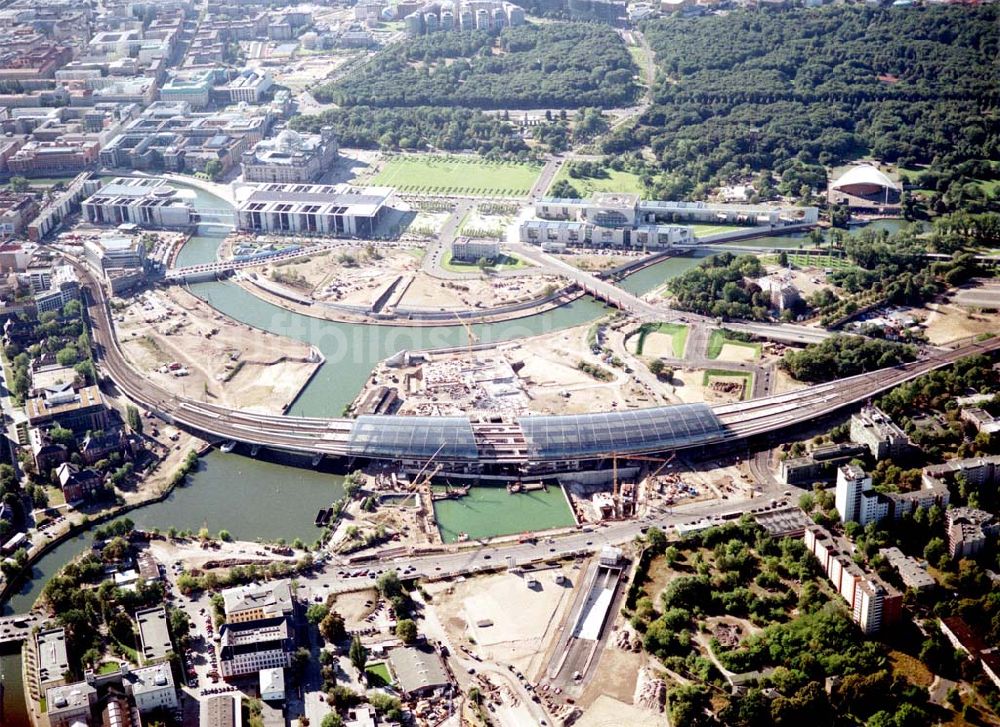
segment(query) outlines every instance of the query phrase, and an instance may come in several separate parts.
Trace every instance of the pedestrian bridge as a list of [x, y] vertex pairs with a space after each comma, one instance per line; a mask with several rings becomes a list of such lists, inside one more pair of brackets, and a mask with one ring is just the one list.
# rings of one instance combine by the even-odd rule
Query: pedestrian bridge
[[219, 209], [201, 209], [193, 210], [191, 214], [191, 219], [192, 223], [205, 226], [206, 225], [223, 226], [232, 229], [236, 229], [236, 215], [234, 209], [217, 208]]
[[220, 276], [228, 275], [238, 270], [255, 267], [270, 262], [290, 260], [301, 257], [307, 257], [321, 250], [336, 246], [338, 243], [324, 243], [305, 247], [297, 247], [288, 250], [266, 251], [256, 254], [212, 262], [169, 269], [164, 276], [164, 281], [168, 283], [182, 283], [195, 282], [214, 279]]

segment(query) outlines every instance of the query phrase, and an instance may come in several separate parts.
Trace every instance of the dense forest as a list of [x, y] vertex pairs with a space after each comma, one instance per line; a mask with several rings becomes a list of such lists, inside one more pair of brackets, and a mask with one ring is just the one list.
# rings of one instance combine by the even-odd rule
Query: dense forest
[[812, 344], [800, 351], [788, 351], [780, 364], [797, 380], [809, 382], [821, 382], [844, 378], [914, 360], [917, 351], [911, 346], [884, 341], [867, 339], [859, 336], [837, 335], [817, 344]]
[[667, 174], [659, 182], [674, 196], [689, 194], [699, 184], [713, 184], [752, 170], [770, 169], [780, 174], [792, 164], [838, 163], [864, 153], [906, 166], [935, 161], [945, 167], [976, 159], [1000, 157], [1000, 125], [996, 109], [1000, 94], [996, 82], [999, 8], [988, 5], [979, 7], [880, 8], [849, 6], [769, 12], [737, 13], [699, 18], [660, 18], [644, 24], [644, 31], [656, 53], [658, 76], [653, 105], [641, 118], [636, 129], [623, 130], [604, 141], [604, 151], [611, 154], [650, 145]]
[[609, 27], [579, 23], [557, 23], [538, 26], [529, 25], [503, 30], [498, 37], [484, 31], [435, 33], [387, 48], [359, 72], [334, 85], [316, 90], [316, 98], [346, 106], [364, 105], [382, 107], [447, 106], [486, 109], [568, 108], [591, 107], [608, 108], [628, 105], [636, 99], [638, 89], [632, 78], [638, 72], [621, 38]]
[[480, 111], [450, 108], [424, 107], [387, 109], [358, 106], [353, 108], [328, 110], [318, 115], [294, 117], [289, 124], [294, 130], [315, 132], [325, 125], [332, 126], [341, 145], [355, 148], [393, 150], [423, 149], [429, 144], [439, 149], [449, 151], [475, 150], [485, 156], [501, 156], [508, 157], [527, 156], [528, 148], [509, 122]]

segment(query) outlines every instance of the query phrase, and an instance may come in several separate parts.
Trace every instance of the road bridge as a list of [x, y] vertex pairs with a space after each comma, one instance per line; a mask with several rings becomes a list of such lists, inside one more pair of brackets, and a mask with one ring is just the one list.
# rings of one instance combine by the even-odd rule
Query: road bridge
[[11, 644], [20, 643], [31, 637], [33, 628], [42, 620], [36, 614], [25, 614], [23, 615], [14, 615], [0, 618], [0, 647]]
[[186, 266], [171, 269], [166, 272], [163, 279], [168, 283], [194, 282], [198, 280], [204, 280], [231, 273], [237, 270], [256, 267], [268, 263], [290, 260], [315, 254], [320, 251], [343, 245], [343, 240], [335, 243], [321, 243], [303, 248], [299, 247], [292, 250], [276, 251], [269, 253], [261, 253], [245, 259], [232, 258], [213, 262]]

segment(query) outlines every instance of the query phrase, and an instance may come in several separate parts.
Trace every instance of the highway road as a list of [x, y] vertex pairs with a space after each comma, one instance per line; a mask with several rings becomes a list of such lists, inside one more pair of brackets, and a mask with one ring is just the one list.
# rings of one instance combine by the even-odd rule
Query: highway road
[[322, 571], [299, 578], [304, 598], [310, 599], [332, 593], [353, 591], [372, 583], [384, 572], [394, 570], [406, 578], [441, 579], [505, 568], [509, 558], [517, 565], [596, 553], [606, 545], [622, 546], [654, 525], [666, 531], [679, 525], [701, 521], [720, 520], [726, 516], [769, 507], [770, 499], [782, 500], [776, 483], [764, 495], [746, 501], [720, 500], [682, 504], [655, 509], [643, 518], [631, 520], [606, 522], [600, 525], [588, 525], [564, 534], [539, 538], [533, 543], [508, 542], [491, 544], [475, 542], [449, 546], [441, 552], [423, 555], [394, 557], [391, 562], [355, 563], [341, 556], [331, 556]]

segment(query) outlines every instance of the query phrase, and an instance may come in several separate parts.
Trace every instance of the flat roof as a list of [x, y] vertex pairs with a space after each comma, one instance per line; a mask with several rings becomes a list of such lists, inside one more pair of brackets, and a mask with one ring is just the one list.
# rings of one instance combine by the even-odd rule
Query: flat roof
[[78, 391], [72, 400], [65, 403], [49, 405], [44, 397], [37, 397], [29, 399], [25, 405], [25, 411], [30, 421], [44, 417], [54, 417], [75, 411], [96, 407], [105, 407], [105, 400], [97, 386], [83, 387]]
[[131, 670], [129, 674], [129, 678], [133, 694], [140, 694], [159, 691], [167, 688], [174, 689], [174, 682], [170, 663], [162, 663], [153, 666], [149, 666]]
[[388, 660], [394, 677], [402, 692], [409, 693], [430, 688], [443, 687], [450, 684], [450, 680], [438, 655], [430, 646], [410, 646], [391, 649], [388, 653]]
[[229, 616], [247, 610], [260, 609], [267, 615], [275, 616], [291, 612], [293, 605], [290, 584], [288, 580], [281, 580], [272, 582], [250, 584], [227, 589], [222, 592], [225, 613]]
[[39, 632], [36, 637], [38, 660], [38, 675], [41, 683], [62, 679], [65, 672], [69, 670], [65, 632], [62, 628]]
[[228, 694], [210, 696], [200, 702], [200, 708], [199, 723], [200, 727], [242, 727], [242, 716], [240, 704], [235, 696]]
[[136, 612], [135, 616], [140, 634], [140, 644], [142, 648], [142, 657], [144, 661], [163, 659], [173, 648], [170, 639], [165, 608], [158, 607]]

